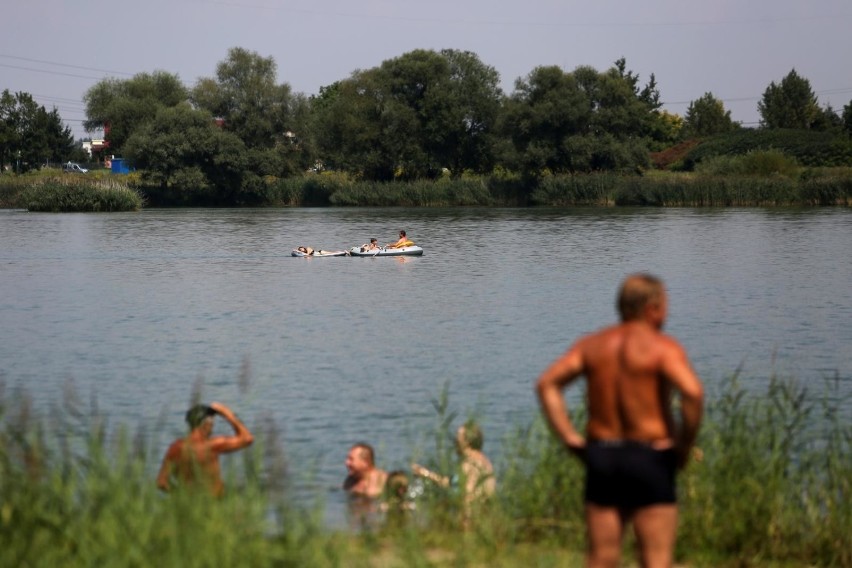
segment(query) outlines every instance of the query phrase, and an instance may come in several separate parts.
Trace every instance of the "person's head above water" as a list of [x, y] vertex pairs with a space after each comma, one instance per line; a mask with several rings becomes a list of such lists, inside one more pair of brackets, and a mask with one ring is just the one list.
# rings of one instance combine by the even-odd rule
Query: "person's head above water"
[[466, 423], [458, 428], [456, 436], [456, 442], [457, 446], [460, 450], [471, 449], [481, 451], [484, 444], [484, 436], [480, 427], [474, 420], [468, 420]]
[[188, 410], [186, 414], [186, 421], [192, 431], [202, 425], [208, 418], [212, 418], [216, 413], [211, 407], [201, 404], [197, 404]]

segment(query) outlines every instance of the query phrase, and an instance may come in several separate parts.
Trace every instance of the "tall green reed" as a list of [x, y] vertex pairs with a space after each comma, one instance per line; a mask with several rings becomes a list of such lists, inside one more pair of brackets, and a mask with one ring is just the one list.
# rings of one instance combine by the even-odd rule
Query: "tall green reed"
[[139, 210], [143, 205], [143, 199], [138, 193], [123, 182], [110, 179], [88, 179], [78, 176], [74, 177], [39, 178], [20, 192], [15, 199], [15, 206], [31, 211], [44, 212], [106, 212]]
[[700, 438], [703, 460], [690, 466], [683, 480], [684, 499], [678, 548], [683, 554], [691, 550], [715, 559], [736, 558], [740, 565], [759, 566], [768, 561], [789, 561], [829, 566], [852, 566], [852, 550], [846, 545], [852, 526], [852, 462], [849, 458], [852, 428], [840, 418], [844, 402], [836, 396], [837, 388], [830, 390], [832, 396], [815, 397], [807, 387], [795, 381], [773, 376], [764, 395], [749, 394], [742, 386], [738, 376], [734, 375], [724, 386], [724, 395], [710, 406]]
[[[434, 487], [419, 499], [409, 521], [359, 533], [328, 531], [317, 508], [297, 506], [289, 497], [289, 470], [274, 423], [258, 426], [255, 446], [225, 459], [226, 496], [217, 500], [187, 492], [161, 494], [154, 486], [154, 471], [165, 447], [155, 442], [163, 428], [162, 420], [150, 431], [130, 431], [125, 424], [113, 425], [94, 401], [84, 405], [69, 386], [61, 403], [40, 414], [24, 392], [7, 392], [0, 382], [0, 566], [220, 566], [558, 566], [581, 563], [585, 530], [582, 498], [583, 466], [557, 443], [541, 419], [517, 427], [499, 444], [486, 434], [486, 454], [496, 457], [497, 494], [469, 525], [463, 525], [461, 493]], [[677, 560], [690, 566], [753, 566], [776, 565], [852, 566], [848, 537], [852, 523], [852, 430], [849, 419], [849, 396], [838, 378], [822, 387], [774, 377], [762, 392], [745, 388], [736, 374], [725, 383], [721, 397], [709, 403], [699, 440], [704, 459], [692, 462], [679, 478], [680, 518]], [[451, 473], [458, 462], [452, 440], [459, 413], [451, 407], [447, 385], [433, 401], [436, 420], [426, 448], [415, 452], [415, 459], [441, 473]], [[584, 423], [582, 405], [572, 410], [578, 424]]]
[[144, 431], [131, 435], [122, 424], [114, 430], [94, 404], [85, 409], [73, 396], [40, 417], [25, 394], [0, 392], [0, 566], [218, 566], [223, 565], [340, 566], [326, 546], [327, 537], [315, 515], [288, 502], [287, 496], [274, 488], [268, 479], [280, 471], [263, 462], [270, 456], [271, 438], [260, 434], [254, 447], [239, 459], [225, 460], [226, 493], [222, 500], [180, 489], [165, 496], [155, 488], [152, 466], [160, 463], [162, 448], [151, 449]]

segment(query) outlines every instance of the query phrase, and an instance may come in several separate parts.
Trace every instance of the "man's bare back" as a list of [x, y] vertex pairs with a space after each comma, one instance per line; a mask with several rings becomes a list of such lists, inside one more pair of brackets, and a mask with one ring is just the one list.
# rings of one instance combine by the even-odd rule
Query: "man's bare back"
[[[667, 313], [667, 299], [661, 281], [648, 275], [634, 275], [626, 279], [620, 291], [619, 304], [622, 322], [581, 338], [539, 376], [537, 388], [544, 415], [554, 432], [571, 451], [583, 459], [587, 468], [586, 501], [590, 543], [588, 565], [607, 565], [617, 560], [624, 523], [633, 520], [642, 552], [644, 565], [665, 566], [670, 564], [676, 526], [675, 468], [684, 466], [695, 441], [702, 413], [703, 389], [689, 362], [685, 351], [677, 341], [661, 332]], [[561, 391], [584, 375], [587, 382], [588, 419], [585, 436], [578, 432], [568, 414]], [[677, 428], [671, 411], [671, 397], [676, 390], [681, 397], [681, 420]]]
[[[199, 486], [216, 496], [221, 496], [225, 490], [221, 477], [219, 455], [239, 450], [253, 443], [253, 435], [228, 407], [223, 404], [213, 402], [208, 408], [198, 404], [187, 413], [187, 420], [191, 429], [187, 436], [173, 442], [165, 454], [157, 480], [158, 487], [165, 491], [170, 490], [172, 477], [184, 486]], [[214, 415], [221, 415], [234, 428], [234, 436], [211, 436]]]

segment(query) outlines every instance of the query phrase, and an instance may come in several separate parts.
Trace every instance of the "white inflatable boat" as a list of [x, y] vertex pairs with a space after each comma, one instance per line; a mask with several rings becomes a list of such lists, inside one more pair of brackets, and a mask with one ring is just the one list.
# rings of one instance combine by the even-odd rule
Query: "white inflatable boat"
[[353, 247], [347, 252], [352, 256], [366, 257], [385, 256], [422, 256], [423, 250], [420, 246], [414, 245], [396, 248], [386, 247], [381, 247], [367, 251], [366, 247]]

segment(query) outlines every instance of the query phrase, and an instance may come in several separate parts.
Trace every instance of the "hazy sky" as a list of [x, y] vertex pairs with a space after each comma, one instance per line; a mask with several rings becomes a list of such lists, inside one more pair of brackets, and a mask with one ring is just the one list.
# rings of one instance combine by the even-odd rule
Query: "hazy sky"
[[87, 89], [104, 77], [129, 78], [138, 73], [162, 70], [177, 74], [189, 87], [200, 77], [211, 77], [231, 47], [241, 47], [277, 61], [279, 82], [288, 82], [296, 93], [315, 94], [323, 86], [418, 48], [441, 50], [445, 48], [472, 51], [500, 73], [504, 92], [512, 93], [515, 80], [541, 65], [557, 65], [568, 71], [585, 64], [603, 72], [622, 56], [643, 85], [654, 72], [666, 110], [683, 115], [689, 103], [709, 91], [724, 101], [734, 120], [755, 126], [759, 120], [756, 104], [771, 81], [779, 82], [792, 68], [809, 81], [822, 106], [829, 102], [837, 111], [852, 100], [852, 0], [605, 0], [601, 1], [507, 0], [115, 0], [17, 0], [4, 3], [0, 16], [0, 89], [28, 92], [49, 109], [56, 106], [77, 137], [85, 135], [80, 124], [86, 115], [82, 98]]

